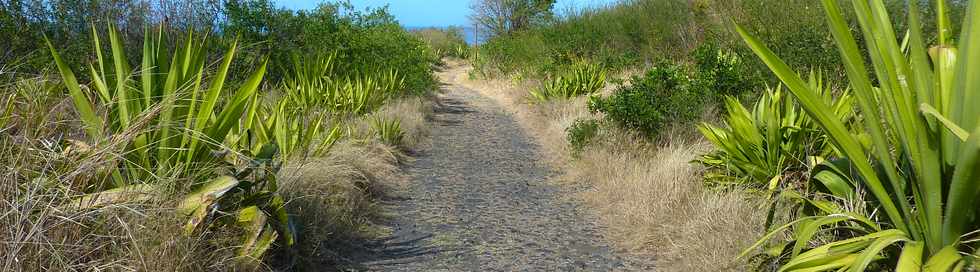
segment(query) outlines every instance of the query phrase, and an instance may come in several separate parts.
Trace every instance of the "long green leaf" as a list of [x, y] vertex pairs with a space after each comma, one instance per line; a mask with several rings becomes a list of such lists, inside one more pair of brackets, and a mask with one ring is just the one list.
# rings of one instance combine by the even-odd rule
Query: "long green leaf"
[[736, 29], [750, 47], [786, 85], [806, 110], [825, 130], [829, 134], [831, 139], [852, 162], [857, 170], [865, 179], [865, 183], [874, 195], [881, 203], [886, 213], [900, 229], [907, 229], [904, 218], [890, 197], [888, 192], [878, 179], [876, 173], [869, 163], [869, 159], [865, 154], [860, 144], [851, 135], [842, 122], [832, 112], [806, 83], [769, 49], [758, 40], [749, 34], [742, 28], [736, 25]]
[[45, 41], [48, 46], [64, 82], [70, 93], [75, 108], [82, 120], [89, 137], [96, 141], [102, 140], [103, 121], [100, 117], [96, 115], [92, 105], [86, 95], [82, 92], [79, 84], [74, 74], [71, 69], [61, 58], [57, 51], [46, 37]]
[[948, 200], [943, 228], [943, 239], [946, 244], [951, 244], [960, 239], [961, 235], [968, 231], [973, 231], [969, 227], [977, 208], [977, 198], [980, 197], [980, 126], [977, 127], [961, 148], [961, 156], [954, 171], [952, 180], [950, 184]]
[[896, 272], [917, 272], [921, 271], [923, 264], [924, 244], [920, 242], [910, 241], [911, 242], [906, 242], [903, 248], [896, 267]]
[[[198, 148], [199, 138], [206, 135], [206, 129], [209, 120], [213, 114], [218, 99], [225, 82], [229, 68], [237, 47], [237, 41], [232, 43], [229, 49], [224, 55], [221, 66], [219, 67], [217, 76], [213, 79], [209, 88], [204, 96], [204, 100], [200, 108], [196, 108], [197, 116], [194, 122], [190, 137], [189, 147], [186, 159], [186, 162], [189, 166], [193, 160], [201, 153]], [[212, 140], [220, 141], [224, 139], [214, 139]]]

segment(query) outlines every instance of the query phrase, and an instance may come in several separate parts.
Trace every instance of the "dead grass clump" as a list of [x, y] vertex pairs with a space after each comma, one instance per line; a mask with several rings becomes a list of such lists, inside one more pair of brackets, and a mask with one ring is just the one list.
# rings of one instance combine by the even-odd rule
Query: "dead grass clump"
[[176, 194], [163, 190], [149, 191], [150, 197], [143, 199], [133, 199], [93, 208], [78, 208], [77, 199], [85, 194], [73, 189], [71, 184], [66, 184], [68, 173], [61, 173], [45, 168], [57, 165], [65, 167], [54, 170], [73, 169], [91, 162], [61, 160], [53, 153], [34, 149], [31, 156], [6, 147], [3, 151], [7, 156], [5, 174], [0, 179], [0, 241], [0, 271], [77, 271], [81, 270], [140, 271], [169, 271], [208, 270], [230, 262], [234, 254], [231, 247], [241, 241], [221, 240], [220, 237], [239, 237], [216, 235], [206, 233], [191, 237], [184, 235], [181, 228], [184, 222], [175, 213]]
[[312, 268], [329, 261], [343, 258], [342, 245], [350, 241], [368, 238], [367, 229], [375, 219], [379, 218], [382, 211], [378, 205], [378, 199], [388, 187], [395, 185], [399, 179], [396, 152], [392, 148], [373, 141], [361, 142], [341, 141], [325, 157], [312, 158], [301, 164], [288, 165], [281, 171], [280, 190], [287, 200], [287, 210], [294, 218], [300, 234], [295, 250], [299, 259], [296, 265]]
[[751, 196], [740, 191], [711, 191], [703, 188], [701, 167], [690, 163], [697, 155], [707, 151], [711, 146], [702, 141], [685, 141], [680, 138], [667, 139], [661, 144], [647, 144], [635, 137], [616, 130], [609, 130], [601, 136], [607, 142], [588, 149], [569, 165], [562, 180], [585, 183], [591, 188], [581, 193], [581, 197], [594, 208], [609, 230], [610, 238], [635, 252], [657, 256], [659, 266], [669, 271], [702, 271], [741, 270], [741, 264], [734, 261], [735, 257], [762, 235], [765, 218], [765, 207]]
[[389, 102], [365, 119], [369, 120], [372, 118], [384, 118], [388, 120], [400, 120], [401, 131], [405, 134], [400, 147], [409, 150], [415, 149], [428, 135], [428, 128], [426, 118], [432, 114], [432, 108], [430, 102], [424, 98], [406, 98]]
[[[356, 129], [350, 138], [342, 140], [332, 147], [325, 156], [287, 162], [280, 173], [280, 191], [287, 200], [287, 210], [294, 218], [299, 230], [299, 237], [294, 253], [298, 258], [291, 264], [305, 270], [315, 270], [326, 264], [344, 261], [346, 247], [353, 241], [375, 238], [376, 233], [373, 223], [382, 217], [383, 210], [379, 205], [379, 200], [394, 187], [399, 186], [404, 178], [400, 176], [399, 161], [406, 158], [402, 152], [414, 149], [426, 137], [428, 130], [426, 118], [432, 113], [429, 101], [422, 99], [404, 99], [390, 102], [374, 113], [350, 121]], [[384, 144], [371, 131], [370, 121], [375, 118], [385, 118], [389, 120], [399, 120], [404, 137], [402, 143], [397, 147]]]

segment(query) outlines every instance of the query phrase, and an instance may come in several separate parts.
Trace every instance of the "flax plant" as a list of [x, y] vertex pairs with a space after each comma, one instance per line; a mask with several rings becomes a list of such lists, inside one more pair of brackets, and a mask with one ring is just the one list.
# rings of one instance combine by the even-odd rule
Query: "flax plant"
[[[699, 158], [698, 162], [716, 170], [705, 173], [706, 178], [716, 184], [724, 184], [749, 185], [759, 187], [767, 186], [772, 190], [785, 181], [798, 181], [808, 169], [807, 160], [813, 157], [826, 158], [836, 153], [815, 122], [807, 116], [799, 104], [789, 98], [786, 89], [781, 85], [774, 88], [767, 88], [749, 112], [736, 97], [726, 97], [725, 103], [726, 115], [723, 128], [703, 122], [698, 128], [704, 137], [715, 146], [716, 150]], [[847, 90], [834, 99], [831, 89], [825, 85], [818, 74], [812, 72], [806, 85], [811, 89], [819, 91], [819, 98], [832, 109], [835, 117], [846, 122], [853, 119], [853, 98]]]
[[606, 76], [606, 72], [599, 64], [581, 62], [573, 65], [565, 72], [545, 82], [539, 89], [530, 91], [530, 96], [535, 100], [541, 102], [547, 101], [553, 99], [565, 99], [572, 98], [583, 95], [590, 95], [600, 90], [605, 86]]
[[[926, 48], [916, 1], [909, 1], [909, 30], [901, 40], [894, 31], [883, 1], [850, 1], [871, 61], [871, 73], [839, 5], [836, 0], [822, 0], [832, 34], [845, 65], [849, 80], [860, 109], [866, 136], [856, 135], [847, 130], [845, 125], [819, 97], [819, 92], [810, 87], [778, 57], [757, 39], [740, 27], [736, 28], [752, 49], [782, 81], [811, 117], [816, 121], [847, 160], [849, 169], [839, 179], [823, 179], [818, 182], [834, 181], [852, 189], [851, 193], [867, 191], [867, 205], [880, 212], [866, 214], [845, 210], [823, 201], [807, 200], [825, 212], [800, 218], [766, 236], [758, 245], [782, 230], [796, 226], [792, 250], [779, 271], [864, 270], [877, 265], [900, 271], [960, 271], [973, 264], [976, 231], [980, 226], [976, 216], [980, 186], [980, 127], [977, 120], [980, 115], [980, 69], [980, 3], [970, 0], [957, 47], [954, 43], [944, 0], [936, 1], [938, 34], [936, 46]], [[836, 233], [840, 239], [821, 244], [813, 239], [817, 233]], [[868, 144], [862, 144], [861, 137], [870, 139]], [[852, 196], [837, 195], [846, 199]]]
[[[189, 217], [183, 229], [189, 235], [203, 229], [238, 225], [245, 231], [238, 254], [249, 262], [259, 260], [277, 238], [286, 246], [292, 245], [294, 237], [275, 178], [279, 149], [274, 141], [259, 142], [244, 148], [246, 156], [230, 156], [228, 138], [249, 134], [256, 114], [254, 102], [266, 68], [264, 63], [234, 91], [225, 88], [228, 71], [238, 45], [233, 43], [223, 57], [215, 75], [209, 75], [205, 66], [206, 39], [198, 39], [189, 31], [185, 42], [170, 54], [161, 29], [154, 35], [148, 33], [144, 41], [139, 69], [131, 69], [114, 25], [108, 25], [110, 55], [103, 55], [101, 39], [93, 29], [93, 40], [97, 61], [89, 66], [95, 98], [91, 98], [77, 81], [73, 71], [65, 64], [53, 46], [49, 47], [84, 127], [89, 141], [97, 145], [122, 142], [121, 161], [117, 167], [109, 167], [113, 182], [112, 186], [94, 186], [91, 193], [77, 199], [75, 208], [96, 208], [118, 202], [132, 201], [134, 196], [141, 196], [153, 190], [156, 175], [175, 172], [193, 177], [192, 192], [183, 198], [176, 210], [179, 215]], [[235, 214], [235, 221], [218, 220], [222, 214]], [[224, 169], [228, 162], [238, 163]], [[214, 178], [216, 173], [231, 172]]]

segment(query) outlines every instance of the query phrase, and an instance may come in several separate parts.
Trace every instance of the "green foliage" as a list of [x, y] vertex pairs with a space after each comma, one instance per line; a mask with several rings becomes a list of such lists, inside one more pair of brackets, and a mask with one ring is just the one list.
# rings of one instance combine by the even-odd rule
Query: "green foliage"
[[606, 73], [605, 69], [596, 64], [585, 62], [579, 62], [572, 65], [560, 74], [542, 84], [541, 88], [536, 90], [531, 90], [529, 93], [531, 97], [540, 102], [547, 101], [553, 99], [565, 99], [577, 97], [583, 95], [590, 95], [598, 91], [605, 86], [606, 77]]
[[667, 62], [661, 62], [642, 76], [633, 77], [630, 85], [620, 86], [610, 97], [604, 98], [597, 97], [591, 100], [589, 107], [591, 111], [603, 113], [606, 119], [624, 128], [637, 130], [650, 137], [656, 136], [665, 125], [672, 122], [685, 122], [690, 121], [698, 117], [703, 107], [703, 102], [711, 95], [703, 89], [694, 87], [683, 66]]
[[390, 98], [406, 94], [406, 85], [404, 77], [394, 70], [388, 70], [384, 72], [367, 70], [362, 73], [351, 75], [343, 75], [334, 70], [334, 55], [316, 55], [306, 57], [301, 60], [297, 57], [294, 61], [293, 75], [284, 80], [283, 88], [286, 93], [285, 97], [296, 110], [307, 113], [318, 111], [329, 114], [342, 116], [353, 115], [360, 115], [371, 112], [381, 106]]
[[467, 43], [462, 29], [457, 27], [450, 27], [445, 29], [435, 28], [425, 28], [411, 31], [423, 41], [433, 50], [435, 55], [440, 58], [451, 57], [462, 59], [467, 59], [469, 55], [469, 47]]
[[[841, 81], [844, 71], [844, 65], [836, 55], [831, 35], [817, 1], [803, 0], [765, 1], [751, 0], [635, 0], [621, 2], [610, 6], [569, 12], [554, 22], [504, 36], [496, 36], [480, 46], [482, 59], [473, 65], [485, 76], [494, 76], [520, 74], [544, 77], [550, 68], [560, 64], [563, 56], [593, 59], [614, 72], [637, 67], [665, 58], [685, 62], [695, 62], [689, 54], [705, 41], [709, 41], [725, 52], [734, 52], [742, 56], [751, 55], [751, 50], [743, 44], [732, 25], [733, 20], [754, 33], [778, 54], [784, 57], [790, 66], [799, 69], [815, 69], [825, 71], [829, 81], [835, 83]], [[760, 77], [770, 80], [776, 80], [763, 63], [752, 57], [741, 62], [738, 75], [751, 78]], [[906, 14], [905, 0], [883, 0], [890, 14]], [[951, 15], [964, 15], [966, 1], [956, 0], [944, 10]], [[925, 8], [922, 14], [936, 14], [935, 8]], [[924, 27], [935, 30], [935, 25], [927, 22]], [[844, 14], [851, 20], [853, 14]], [[959, 18], [953, 18], [954, 25]]]
[[[737, 29], [746, 42], [783, 82], [842, 154], [846, 171], [822, 170], [814, 180], [829, 188], [834, 197], [868, 206], [868, 210], [882, 212], [864, 214], [847, 210], [832, 202], [796, 197], [806, 206], [815, 207], [814, 211], [775, 230], [746, 252], [761, 245], [786, 229], [792, 229], [794, 241], [772, 250], [780, 259], [781, 270], [812, 269], [845, 269], [863, 271], [878, 263], [885, 270], [910, 271], [963, 271], [975, 266], [976, 230], [980, 229], [976, 199], [980, 196], [980, 138], [978, 81], [975, 75], [980, 64], [980, 2], [969, 1], [958, 47], [954, 47], [949, 19], [941, 12], [936, 17], [936, 46], [928, 49], [921, 29], [917, 1], [910, 1], [909, 28], [905, 45], [901, 45], [883, 1], [851, 1], [869, 55], [863, 55], [837, 0], [822, 0], [826, 16], [862, 114], [865, 132], [857, 135], [847, 130], [845, 125], [828, 106], [820, 102], [819, 91], [810, 87], [782, 60], [759, 40], [741, 28]], [[814, 238], [817, 233], [836, 234], [828, 243]], [[946, 1], [934, 1], [938, 10], [945, 10]], [[870, 58], [872, 66], [867, 65], [865, 57]]]
[[[96, 62], [89, 65], [96, 99], [92, 101], [76, 81], [74, 73], [62, 60], [53, 46], [49, 48], [87, 133], [89, 141], [98, 144], [114, 144], [122, 146], [124, 157], [117, 168], [110, 167], [111, 187], [94, 184], [88, 189], [96, 192], [79, 200], [80, 206], [87, 207], [114, 201], [120, 193], [145, 187], [154, 177], [174, 171], [191, 175], [211, 172], [207, 168], [227, 169], [232, 175], [193, 185], [196, 191], [185, 198], [178, 209], [182, 215], [190, 217], [184, 231], [189, 235], [199, 230], [234, 225], [219, 221], [213, 222], [215, 206], [229, 213], [248, 213], [249, 223], [240, 255], [259, 259], [278, 236], [284, 246], [291, 246], [294, 238], [274, 179], [279, 165], [273, 161], [279, 152], [275, 142], [250, 142], [256, 146], [241, 146], [245, 158], [217, 154], [234, 145], [223, 145], [226, 139], [249, 134], [256, 114], [254, 110], [257, 90], [265, 72], [264, 64], [234, 91], [225, 88], [228, 70], [236, 52], [235, 44], [226, 52], [215, 75], [209, 75], [205, 66], [205, 43], [189, 33], [184, 45], [176, 47], [172, 55], [164, 41], [149, 35], [145, 36], [141, 65], [136, 69], [129, 69], [122, 40], [110, 24], [108, 44], [111, 54], [101, 52], [102, 37], [93, 36]], [[107, 116], [98, 115], [94, 109], [106, 112]], [[274, 220], [265, 220], [268, 214]]]
[[404, 137], [404, 133], [401, 129], [401, 122], [397, 119], [393, 119], [389, 120], [385, 118], [379, 117], [372, 120], [372, 126], [378, 138], [383, 142], [391, 146], [400, 146]]
[[[836, 154], [825, 136], [815, 122], [805, 114], [802, 108], [788, 97], [783, 87], [779, 86], [775, 88], [769, 88], [755, 104], [751, 112], [743, 106], [739, 100], [733, 97], [727, 97], [725, 105], [726, 113], [724, 127], [719, 127], [703, 122], [698, 128], [708, 141], [714, 145], [716, 150], [699, 158], [698, 162], [712, 169], [705, 174], [706, 180], [716, 185], [747, 185], [759, 188], [767, 187], [771, 190], [776, 190], [781, 183], [798, 183], [804, 179], [809, 167], [807, 163], [812, 157], [828, 158]], [[846, 92], [834, 99], [830, 88], [824, 85], [818, 76], [811, 74], [808, 86], [814, 90], [818, 90], [823, 103], [830, 107], [837, 118], [846, 122], [854, 117], [853, 108], [853, 98]]]
[[695, 61], [694, 70], [694, 80], [696, 85], [700, 88], [704, 88], [720, 98], [726, 96], [740, 96], [756, 88], [760, 81], [758, 78], [753, 77], [751, 69], [744, 64], [740, 56], [733, 51], [719, 48], [714, 42], [709, 41], [702, 44], [692, 52], [692, 57]]
[[567, 140], [574, 151], [579, 152], [589, 145], [598, 134], [600, 126], [598, 120], [592, 119], [578, 119], [571, 126], [566, 129], [567, 135]]
[[[344, 77], [370, 73], [379, 70], [397, 70], [404, 78], [406, 88], [418, 92], [427, 92], [436, 85], [430, 66], [439, 58], [428, 48], [426, 43], [404, 29], [385, 8], [357, 11], [348, 3], [324, 3], [312, 10], [293, 11], [276, 7], [270, 0], [253, 0], [249, 1], [227, 1], [226, 6], [227, 19], [221, 24], [225, 33], [239, 34], [245, 44], [255, 44], [244, 63], [250, 63], [269, 55], [275, 68], [270, 79], [280, 79], [289, 74], [293, 65], [293, 56], [298, 54], [302, 56], [335, 54], [336, 71], [345, 71]], [[242, 67], [236, 70], [243, 70], [248, 67]]]
[[661, 1], [645, 0], [641, 1], [626, 1], [609, 7], [572, 11], [555, 22], [510, 35], [494, 37], [480, 47], [483, 61], [475, 63], [475, 67], [486, 75], [507, 75], [519, 73], [537, 76], [547, 75], [553, 67], [560, 67], [571, 57], [595, 60], [611, 71], [618, 71], [643, 65], [645, 61], [674, 56], [685, 56], [692, 39], [683, 27], [693, 18], [687, 0], [673, 0]]

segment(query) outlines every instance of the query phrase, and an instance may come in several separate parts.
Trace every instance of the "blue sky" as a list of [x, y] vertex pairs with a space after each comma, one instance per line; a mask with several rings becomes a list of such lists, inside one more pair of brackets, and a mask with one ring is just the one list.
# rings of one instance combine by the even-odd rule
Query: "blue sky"
[[[471, 0], [350, 0], [359, 9], [389, 5], [391, 11], [402, 25], [413, 27], [436, 26], [468, 25], [469, 5]], [[600, 5], [616, 2], [618, 0], [557, 0], [556, 10], [562, 10], [568, 7], [582, 7]], [[273, 0], [282, 6], [293, 9], [308, 9], [316, 6], [321, 0]]]

